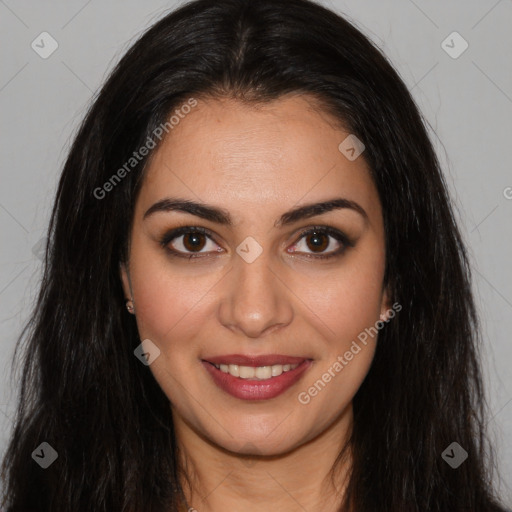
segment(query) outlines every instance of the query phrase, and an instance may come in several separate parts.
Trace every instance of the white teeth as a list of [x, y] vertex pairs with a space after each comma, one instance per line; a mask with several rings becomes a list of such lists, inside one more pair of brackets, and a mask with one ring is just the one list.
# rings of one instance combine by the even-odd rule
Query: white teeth
[[244, 379], [263, 380], [278, 376], [285, 372], [295, 369], [299, 364], [289, 364], [281, 365], [279, 364], [270, 366], [254, 367], [231, 364], [215, 364], [214, 366], [221, 371], [225, 373], [229, 373], [230, 375]]
[[253, 378], [255, 377], [255, 370], [257, 370], [253, 367], [243, 366], [239, 366], [239, 377], [244, 379]]
[[279, 365], [279, 364], [277, 365], [273, 365], [271, 368], [271, 373], [272, 377], [279, 376], [283, 371], [283, 365]]
[[261, 367], [257, 367], [255, 373], [256, 378], [261, 379], [267, 379], [271, 377], [272, 375], [272, 371], [271, 366], [265, 366]]

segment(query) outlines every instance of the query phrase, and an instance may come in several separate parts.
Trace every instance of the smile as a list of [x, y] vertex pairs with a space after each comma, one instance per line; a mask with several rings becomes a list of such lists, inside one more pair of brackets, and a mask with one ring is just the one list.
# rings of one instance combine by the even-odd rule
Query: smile
[[242, 379], [255, 380], [266, 380], [280, 375], [284, 372], [287, 372], [293, 370], [299, 366], [298, 364], [287, 364], [283, 365], [279, 364], [270, 366], [263, 366], [255, 367], [232, 364], [215, 364], [214, 366], [221, 371]]
[[250, 357], [244, 356], [227, 356], [223, 358], [218, 357], [200, 361], [212, 379], [214, 384], [223, 391], [236, 398], [247, 400], [265, 400], [274, 398], [280, 395], [297, 383], [312, 365], [312, 359], [269, 356]]

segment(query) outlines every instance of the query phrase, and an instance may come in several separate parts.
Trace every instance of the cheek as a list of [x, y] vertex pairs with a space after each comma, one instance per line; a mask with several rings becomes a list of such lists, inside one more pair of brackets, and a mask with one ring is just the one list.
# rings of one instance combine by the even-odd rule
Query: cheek
[[208, 314], [205, 310], [208, 306], [203, 291], [195, 289], [191, 283], [183, 279], [166, 280], [166, 279], [155, 280], [152, 287], [150, 279], [138, 288], [136, 295], [137, 299], [136, 308], [137, 319], [140, 335], [157, 340], [159, 345], [163, 346], [171, 341], [175, 344], [179, 344], [181, 340], [185, 341], [192, 336], [203, 322], [201, 320]]
[[327, 273], [323, 276], [318, 275], [309, 277], [297, 282], [297, 295], [305, 298], [311, 318], [332, 343], [333, 347], [341, 350], [367, 328], [374, 325], [379, 318], [381, 309], [382, 293], [383, 264], [377, 251], [364, 259], [356, 254], [351, 254], [351, 260], [342, 265], [331, 273]]
[[195, 277], [190, 273], [171, 269], [170, 262], [153, 257], [147, 257], [142, 253], [133, 255], [132, 264], [132, 283], [136, 306], [136, 318], [141, 338], [145, 337], [156, 341], [162, 350], [172, 340], [173, 345], [189, 339], [203, 322], [205, 316], [209, 314], [208, 290], [214, 286], [218, 276]]
[[335, 277], [318, 282], [316, 288], [310, 287], [308, 293], [310, 306], [323, 324], [328, 326], [328, 336], [322, 356], [311, 375], [297, 397], [299, 403], [318, 418], [322, 419], [318, 428], [324, 428], [350, 403], [369, 371], [375, 352], [377, 336], [372, 338], [376, 331], [372, 329], [379, 318], [381, 308], [384, 259], [376, 246], [355, 254], [335, 272]]

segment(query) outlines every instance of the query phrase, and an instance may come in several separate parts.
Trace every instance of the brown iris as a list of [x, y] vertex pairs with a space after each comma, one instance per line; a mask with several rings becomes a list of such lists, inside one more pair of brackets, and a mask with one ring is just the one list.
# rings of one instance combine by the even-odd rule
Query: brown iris
[[206, 236], [204, 234], [193, 232], [195, 233], [190, 233], [183, 235], [183, 244], [185, 248], [189, 251], [194, 251], [202, 249], [204, 245]]
[[[307, 239], [308, 247], [312, 250], [319, 250], [316, 252], [322, 252], [328, 247], [329, 243], [329, 237], [325, 233], [321, 233], [313, 232], [307, 236], [306, 241]], [[309, 246], [309, 240], [313, 241], [312, 242], [312, 247]]]

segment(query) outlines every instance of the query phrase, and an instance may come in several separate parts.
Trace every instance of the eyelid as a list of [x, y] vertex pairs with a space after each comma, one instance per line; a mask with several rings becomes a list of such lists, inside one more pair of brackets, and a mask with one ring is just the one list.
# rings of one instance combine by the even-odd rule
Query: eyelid
[[162, 236], [159, 243], [171, 256], [181, 257], [186, 259], [199, 258], [203, 258], [208, 256], [208, 253], [187, 253], [168, 248], [171, 241], [183, 235], [191, 233], [199, 233], [203, 234], [209, 238], [215, 243], [219, 245], [215, 239], [216, 235], [212, 231], [207, 228], [189, 225], [183, 225], [170, 230]]
[[347, 249], [355, 246], [355, 241], [337, 228], [325, 225], [314, 225], [302, 229], [297, 236], [297, 241], [293, 243], [293, 247], [297, 244], [307, 235], [318, 233], [324, 234], [333, 238], [342, 245], [339, 249], [321, 253], [305, 253], [297, 252], [297, 256], [308, 259], [325, 260], [342, 256]]
[[207, 228], [202, 227], [198, 226], [188, 225], [182, 225], [184, 226], [179, 226], [168, 231], [162, 236], [160, 241], [162, 245], [166, 245], [175, 238], [187, 233], [194, 232], [198, 232], [207, 235], [215, 241], [215, 234]]
[[353, 247], [355, 243], [351, 238], [342, 231], [336, 228], [331, 227], [326, 225], [314, 225], [302, 229], [297, 236], [299, 240], [304, 236], [313, 232], [321, 232], [329, 235], [343, 242], [345, 245]]
[[[347, 248], [355, 246], [355, 241], [340, 230], [326, 225], [314, 225], [303, 228], [294, 236], [295, 242], [292, 243], [293, 246], [300, 242], [306, 235], [318, 232], [325, 234], [333, 238], [343, 245], [341, 249], [324, 253], [296, 253], [301, 257], [316, 259], [327, 259], [332, 257], [341, 256]], [[202, 233], [218, 245], [215, 234], [210, 229], [199, 226], [187, 225], [183, 225], [170, 230], [163, 235], [160, 240], [160, 245], [167, 250], [170, 255], [187, 259], [205, 258], [212, 254], [212, 250], [206, 253], [188, 253], [177, 251], [168, 247], [169, 243], [180, 236], [191, 233]]]

